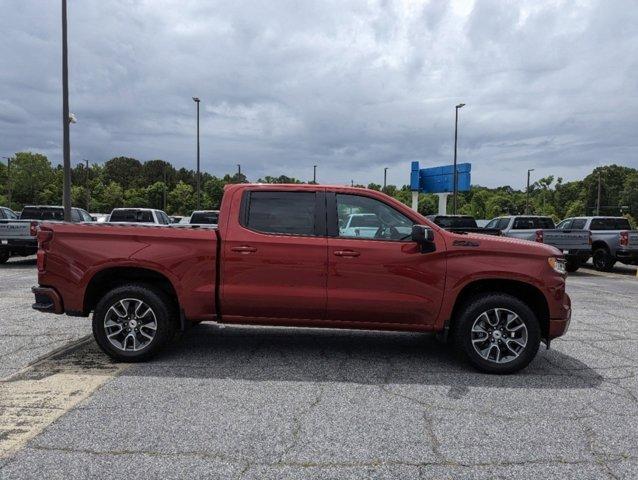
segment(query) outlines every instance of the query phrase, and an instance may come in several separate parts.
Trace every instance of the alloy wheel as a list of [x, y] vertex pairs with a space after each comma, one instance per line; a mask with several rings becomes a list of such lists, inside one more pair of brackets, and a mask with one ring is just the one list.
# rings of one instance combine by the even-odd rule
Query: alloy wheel
[[473, 323], [471, 331], [471, 342], [476, 353], [485, 360], [499, 364], [507, 363], [517, 359], [527, 346], [528, 336], [527, 327], [519, 315], [510, 310], [502, 308], [494, 308], [480, 314]]
[[107, 339], [116, 348], [123, 351], [138, 351], [144, 349], [152, 342], [156, 335], [157, 329], [157, 319], [154, 311], [143, 300], [132, 298], [127, 298], [119, 300], [109, 308], [104, 318], [104, 327]]

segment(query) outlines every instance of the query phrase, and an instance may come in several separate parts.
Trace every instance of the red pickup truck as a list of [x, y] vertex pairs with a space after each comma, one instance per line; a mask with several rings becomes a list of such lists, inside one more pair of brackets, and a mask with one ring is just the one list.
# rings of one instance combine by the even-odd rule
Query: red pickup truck
[[[43, 224], [38, 234], [39, 246], [37, 258], [39, 286], [33, 288], [36, 310], [79, 316], [92, 315], [93, 334], [102, 350], [115, 359], [130, 361], [145, 360], [163, 348], [177, 330], [202, 321], [235, 324], [437, 332], [452, 342], [477, 369], [494, 373], [511, 373], [524, 367], [536, 356], [541, 340], [546, 343], [566, 332], [571, 317], [571, 302], [565, 291], [565, 263], [558, 249], [545, 245], [516, 239], [448, 232], [399, 202], [377, 191], [339, 186], [238, 184], [225, 187], [217, 228], [92, 224]], [[354, 214], [364, 219], [360, 228], [349, 221]]]

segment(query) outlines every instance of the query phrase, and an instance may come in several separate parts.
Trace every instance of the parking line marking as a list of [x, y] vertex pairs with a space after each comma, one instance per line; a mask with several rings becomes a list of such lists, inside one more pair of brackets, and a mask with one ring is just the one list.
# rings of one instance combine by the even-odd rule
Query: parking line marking
[[19, 450], [51, 424], [90, 396], [106, 382], [118, 375], [131, 365], [114, 363], [105, 355], [99, 351], [93, 342], [85, 338], [51, 353], [22, 370], [0, 381], [0, 459], [7, 458]]

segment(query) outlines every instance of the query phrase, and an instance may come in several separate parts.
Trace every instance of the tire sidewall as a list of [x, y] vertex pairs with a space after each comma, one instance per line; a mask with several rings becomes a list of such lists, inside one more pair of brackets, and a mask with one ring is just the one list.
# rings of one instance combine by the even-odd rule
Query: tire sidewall
[[[116, 360], [131, 362], [146, 360], [156, 354], [173, 336], [175, 329], [175, 318], [169, 301], [162, 293], [148, 286], [126, 285], [114, 289], [107, 293], [98, 303], [94, 311], [92, 321], [93, 335], [101, 350]], [[149, 345], [138, 351], [123, 351], [111, 344], [106, 335], [104, 327], [104, 319], [110, 307], [119, 301], [127, 298], [132, 298], [141, 300], [151, 307], [156, 316], [157, 330], [155, 336]]]
[[606, 271], [611, 269], [613, 265], [611, 262], [611, 257], [608, 251], [603, 248], [599, 248], [594, 252], [593, 257], [593, 263], [595, 268], [600, 271]]
[[[533, 360], [537, 353], [540, 345], [541, 333], [539, 322], [533, 311], [523, 302], [514, 297], [504, 294], [493, 294], [475, 298], [469, 302], [459, 317], [455, 330], [455, 343], [457, 348], [474, 367], [486, 373], [503, 374], [513, 373], [524, 368]], [[527, 346], [518, 358], [503, 364], [499, 364], [483, 359], [475, 350], [471, 341], [471, 331], [474, 321], [484, 312], [495, 308], [501, 308], [510, 310], [516, 313], [525, 324], [528, 334]]]

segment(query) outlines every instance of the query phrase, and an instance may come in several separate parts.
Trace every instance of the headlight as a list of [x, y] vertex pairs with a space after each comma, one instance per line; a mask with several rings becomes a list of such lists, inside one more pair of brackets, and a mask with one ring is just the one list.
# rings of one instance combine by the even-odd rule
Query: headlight
[[560, 258], [553, 257], [549, 257], [548, 262], [551, 268], [558, 273], [563, 275], [566, 274], [566, 264], [564, 259]]

